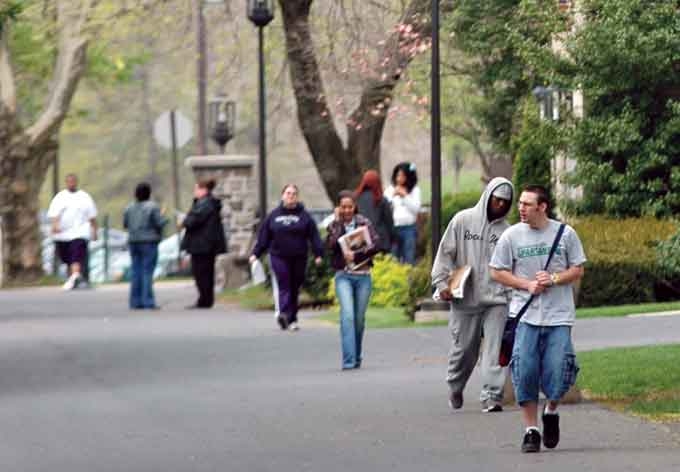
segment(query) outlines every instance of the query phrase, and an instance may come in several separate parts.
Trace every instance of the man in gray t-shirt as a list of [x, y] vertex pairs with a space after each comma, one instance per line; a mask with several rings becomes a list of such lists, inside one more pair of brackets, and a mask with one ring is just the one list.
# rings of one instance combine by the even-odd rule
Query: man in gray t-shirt
[[541, 442], [541, 434], [537, 426], [539, 388], [543, 390], [547, 400], [543, 414], [543, 444], [548, 448], [554, 448], [559, 441], [559, 418], [557, 407], [561, 398], [575, 382], [578, 369], [571, 340], [571, 328], [575, 320], [575, 309], [571, 285], [583, 276], [583, 265], [586, 259], [580, 240], [572, 227], [566, 226], [549, 266], [545, 270], [545, 264], [560, 226], [559, 222], [548, 218], [550, 201], [545, 187], [531, 185], [524, 188], [519, 200], [519, 210], [521, 222], [508, 229], [499, 239], [490, 263], [492, 280], [514, 289], [509, 311], [511, 317], [515, 317], [533, 294], [533, 300], [526, 310], [518, 326], [512, 355], [511, 370], [516, 399], [521, 408], [526, 430], [522, 445], [522, 452], [539, 452]]

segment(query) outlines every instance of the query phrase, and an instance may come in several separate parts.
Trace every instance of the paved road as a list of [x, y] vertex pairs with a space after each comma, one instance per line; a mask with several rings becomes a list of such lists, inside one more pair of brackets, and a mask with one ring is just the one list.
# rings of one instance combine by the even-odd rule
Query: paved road
[[[447, 336], [445, 328], [368, 331], [364, 366], [360, 371], [340, 372], [338, 329], [307, 319], [299, 333], [280, 333], [270, 314], [240, 312], [230, 307], [197, 313], [181, 309], [192, 300], [193, 289], [185, 283], [160, 287], [158, 297], [164, 308], [160, 313], [127, 312], [125, 287], [109, 287], [67, 294], [55, 289], [0, 291], [0, 472], [193, 471], [441, 471], [606, 471], [680, 470], [680, 438], [663, 425], [648, 423], [587, 404], [563, 407], [563, 439], [557, 450], [536, 455], [521, 455], [519, 415], [515, 407], [497, 415], [481, 415], [473, 393], [479, 389], [478, 377], [473, 377], [463, 410], [453, 413], [448, 410], [443, 375]], [[680, 316], [624, 320], [591, 320], [580, 323], [575, 336], [579, 349], [608, 345], [629, 345], [638, 342], [680, 342]]]

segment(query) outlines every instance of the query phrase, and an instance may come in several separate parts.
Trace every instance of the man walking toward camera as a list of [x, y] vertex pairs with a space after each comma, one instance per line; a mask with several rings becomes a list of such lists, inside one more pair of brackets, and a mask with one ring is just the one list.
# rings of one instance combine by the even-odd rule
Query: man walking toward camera
[[[507, 371], [498, 364], [500, 344], [507, 312], [508, 294], [506, 288], [490, 279], [488, 264], [496, 244], [501, 235], [509, 226], [506, 220], [513, 197], [513, 186], [509, 180], [498, 177], [491, 180], [475, 207], [460, 211], [451, 220], [442, 238], [432, 269], [432, 285], [435, 289], [435, 298], [451, 301], [449, 326], [452, 338], [448, 364], [449, 405], [455, 410], [463, 406], [463, 390], [477, 362], [483, 337], [484, 341], [481, 362], [483, 385], [480, 397], [483, 412], [502, 412], [503, 389]], [[471, 269], [467, 282], [463, 286], [463, 298], [454, 298], [448, 285], [448, 280], [452, 270], [459, 269], [469, 265]]]
[[63, 286], [64, 290], [72, 290], [85, 280], [82, 275], [87, 255], [89, 240], [95, 241], [97, 237], [97, 225], [96, 220], [97, 210], [93, 200], [87, 192], [78, 189], [78, 182], [76, 174], [70, 174], [65, 177], [66, 188], [55, 195], [50, 204], [47, 214], [51, 224], [51, 230], [57, 253], [62, 261], [67, 264], [69, 277]]
[[[550, 202], [547, 190], [543, 186], [531, 185], [523, 189], [518, 203], [521, 222], [513, 226], [502, 235], [496, 247], [490, 265], [492, 279], [513, 289], [509, 313], [512, 318], [524, 311], [517, 328], [510, 366], [516, 399], [521, 408], [525, 431], [521, 448], [523, 452], [540, 452], [541, 440], [546, 448], [555, 448], [560, 436], [558, 405], [561, 398], [575, 382], [578, 370], [571, 338], [571, 328], [576, 320], [572, 285], [583, 276], [586, 259], [582, 245], [574, 229], [549, 218]], [[539, 387], [544, 393], [547, 400], [542, 414], [543, 437], [538, 427], [538, 409]], [[553, 245], [556, 249], [546, 268]]]

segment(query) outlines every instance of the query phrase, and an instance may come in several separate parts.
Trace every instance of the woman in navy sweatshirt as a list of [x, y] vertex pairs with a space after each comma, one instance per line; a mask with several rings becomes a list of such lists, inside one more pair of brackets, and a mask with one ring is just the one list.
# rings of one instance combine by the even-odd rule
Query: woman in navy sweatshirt
[[282, 190], [281, 204], [270, 213], [260, 227], [256, 244], [250, 257], [251, 264], [265, 252], [269, 251], [271, 268], [273, 273], [272, 281], [274, 292], [276, 318], [282, 330], [290, 329], [294, 331], [299, 329], [297, 319], [299, 291], [304, 281], [310, 242], [317, 266], [322, 263], [323, 248], [315, 222], [298, 199], [298, 189], [296, 185], [288, 184]]

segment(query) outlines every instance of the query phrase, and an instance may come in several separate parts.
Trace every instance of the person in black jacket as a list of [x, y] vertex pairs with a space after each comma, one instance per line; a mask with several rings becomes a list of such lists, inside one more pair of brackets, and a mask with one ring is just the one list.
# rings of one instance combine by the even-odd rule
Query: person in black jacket
[[323, 249], [318, 230], [313, 219], [298, 200], [298, 189], [296, 185], [288, 184], [283, 188], [281, 204], [271, 212], [261, 224], [258, 234], [257, 242], [250, 257], [251, 264], [268, 250], [270, 255], [270, 263], [273, 274], [273, 278], [276, 318], [282, 330], [290, 329], [294, 331], [299, 329], [297, 319], [299, 291], [305, 279], [305, 274], [310, 241], [315, 255], [315, 264], [320, 265], [322, 261]]
[[355, 192], [356, 202], [359, 213], [370, 220], [379, 237], [379, 243], [377, 250], [382, 253], [390, 253], [392, 249], [392, 243], [397, 237], [393, 221], [393, 213], [392, 204], [383, 195], [382, 185], [380, 176], [376, 170], [368, 170], [364, 174], [360, 183]]
[[196, 303], [187, 308], [211, 308], [214, 303], [214, 268], [216, 256], [227, 251], [224, 231], [221, 220], [222, 203], [212, 196], [211, 192], [215, 185], [215, 180], [203, 180], [196, 183], [194, 190], [194, 197], [193, 205], [180, 226], [186, 229], [180, 248], [187, 251], [191, 256], [192, 273], [199, 293], [199, 297]]

